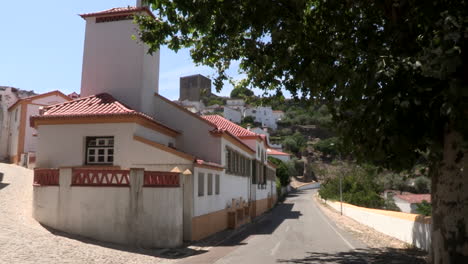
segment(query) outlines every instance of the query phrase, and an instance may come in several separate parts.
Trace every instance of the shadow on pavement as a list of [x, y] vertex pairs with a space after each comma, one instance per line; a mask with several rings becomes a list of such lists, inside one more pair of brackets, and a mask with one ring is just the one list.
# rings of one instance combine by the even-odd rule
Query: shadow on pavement
[[153, 249], [139, 248], [135, 246], [122, 245], [114, 243], [109, 242], [105, 242], [92, 239], [78, 235], [71, 234], [56, 230], [45, 225], [41, 224], [41, 226], [48, 230], [52, 234], [79, 241], [83, 243], [90, 244], [94, 245], [108, 248], [127, 252], [151, 256], [161, 258], [172, 259], [176, 259], [195, 255], [200, 254], [207, 252], [206, 250], [196, 250], [188, 248], [184, 248], [168, 249], [169, 248]]
[[330, 253], [314, 252], [307, 252], [308, 256], [304, 258], [292, 259], [279, 259], [277, 263], [293, 263], [298, 264], [321, 263], [351, 264], [371, 263], [378, 264], [384, 264], [388, 263], [397, 264], [423, 264], [427, 263], [425, 260], [426, 253], [425, 252], [412, 249], [403, 249], [387, 248], [381, 249], [371, 248], [369, 249], [357, 249], [354, 251]]
[[[191, 256], [199, 255], [208, 252], [204, 247], [228, 247], [244, 245], [242, 241], [252, 235], [261, 234], [272, 234], [278, 226], [286, 219], [298, 219], [302, 214], [298, 211], [292, 211], [293, 204], [281, 203], [262, 216], [257, 217], [254, 221], [235, 230], [226, 230], [213, 235], [205, 239], [191, 243], [179, 248], [169, 249], [146, 249], [106, 242], [99, 241], [81, 236], [62, 232], [41, 224], [45, 228], [52, 234], [80, 241], [81, 242], [109, 248], [128, 252], [169, 259], [182, 259]], [[290, 196], [297, 196], [297, 194], [293, 194]]]
[[8, 183], [0, 183], [0, 190], [8, 186], [10, 184]]

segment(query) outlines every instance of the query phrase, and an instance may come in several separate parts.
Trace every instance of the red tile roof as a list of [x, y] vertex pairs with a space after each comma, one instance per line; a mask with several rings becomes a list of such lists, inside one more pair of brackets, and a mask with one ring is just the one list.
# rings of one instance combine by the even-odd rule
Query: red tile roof
[[428, 201], [426, 202], [431, 202], [431, 195], [429, 194], [397, 194], [395, 196], [410, 203], [420, 203], [424, 200]]
[[109, 94], [105, 93], [80, 98], [70, 101], [45, 107], [43, 115], [34, 117], [35, 118], [43, 119], [67, 117], [67, 118], [74, 117], [101, 117], [112, 116], [133, 115], [143, 117], [143, 118], [162, 126], [172, 131], [179, 133], [175, 130], [163, 125], [144, 113], [139, 112], [132, 109], [120, 102]]
[[267, 154], [270, 155], [276, 155], [287, 156], [291, 156], [291, 154], [282, 152], [274, 149], [269, 149], [271, 148], [267, 149]]
[[72, 101], [54, 105], [49, 106], [44, 108], [45, 112], [44, 112], [43, 116], [72, 116], [95, 115], [103, 115], [126, 114], [137, 114], [138, 112], [131, 109], [118, 101], [113, 97], [109, 94], [105, 93], [101, 93], [101, 94], [80, 98]]
[[219, 130], [224, 130], [229, 132], [235, 136], [239, 137], [252, 136], [257, 136], [259, 135], [242, 127], [218, 115], [205, 115], [201, 117], [203, 118], [214, 124], [218, 129]]
[[97, 12], [81, 14], [80, 15], [82, 18], [100, 16], [115, 15], [132, 14], [138, 12], [145, 12], [154, 18], [155, 18], [154, 14], [152, 13], [148, 7], [141, 7], [129, 6], [127, 7], [123, 7], [113, 8], [106, 10]]
[[223, 168], [225, 167], [220, 164], [212, 162], [208, 162], [200, 159], [196, 159], [195, 162], [196, 164], [209, 166], [211, 167], [215, 167], [221, 169], [225, 169]]

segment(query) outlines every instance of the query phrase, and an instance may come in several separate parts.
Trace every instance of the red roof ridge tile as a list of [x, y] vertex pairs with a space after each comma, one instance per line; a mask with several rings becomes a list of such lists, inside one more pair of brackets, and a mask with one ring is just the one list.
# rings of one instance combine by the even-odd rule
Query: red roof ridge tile
[[275, 149], [268, 148], [267, 150], [267, 154], [272, 155], [276, 155], [291, 156], [291, 154], [279, 151]]
[[203, 115], [201, 117], [215, 125], [219, 130], [225, 130], [238, 137], [249, 136], [259, 136], [259, 135], [240, 126], [218, 115]]
[[98, 16], [112, 15], [119, 14], [131, 13], [140, 12], [145, 12], [149, 15], [156, 19], [155, 15], [154, 15], [148, 7], [147, 7], [146, 7], [126, 6], [128, 7], [121, 7], [111, 8], [106, 10], [89, 13], [79, 14], [82, 18], [84, 18]]

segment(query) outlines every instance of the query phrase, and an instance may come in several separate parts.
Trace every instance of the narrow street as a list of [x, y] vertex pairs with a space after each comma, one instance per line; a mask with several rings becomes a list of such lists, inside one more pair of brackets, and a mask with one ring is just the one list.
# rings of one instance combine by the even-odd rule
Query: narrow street
[[362, 242], [358, 241], [349, 234], [340, 229], [323, 214], [314, 200], [313, 195], [317, 190], [307, 190], [290, 194], [283, 204], [280, 204], [261, 220], [237, 237], [230, 238], [219, 246], [211, 248], [209, 252], [182, 260], [181, 263], [216, 263], [221, 264], [254, 263], [258, 264], [265, 263], [368, 263], [365, 259], [367, 254], [366, 247]]

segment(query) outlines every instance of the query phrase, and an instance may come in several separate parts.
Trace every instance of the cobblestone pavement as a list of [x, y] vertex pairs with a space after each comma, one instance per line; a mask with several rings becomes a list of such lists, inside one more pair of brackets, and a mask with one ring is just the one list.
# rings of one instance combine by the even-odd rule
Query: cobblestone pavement
[[3, 180], [0, 184], [0, 263], [170, 263], [174, 261], [156, 257], [159, 252], [155, 250], [137, 249], [109, 243], [103, 243], [80, 237], [48, 230], [32, 218], [32, 190], [33, 174], [31, 170], [8, 164], [0, 163], [0, 173], [4, 174]]

